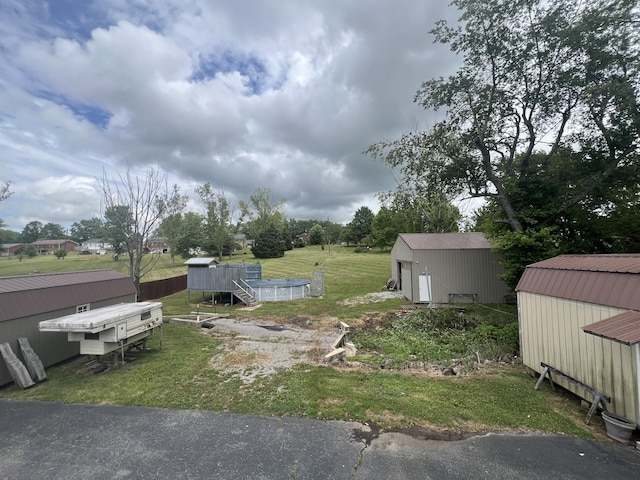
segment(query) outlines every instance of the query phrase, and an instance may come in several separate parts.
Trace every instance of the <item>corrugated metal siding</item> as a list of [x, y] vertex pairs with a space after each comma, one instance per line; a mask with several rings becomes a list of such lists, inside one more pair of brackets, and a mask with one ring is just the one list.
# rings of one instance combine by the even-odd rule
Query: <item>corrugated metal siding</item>
[[[518, 296], [522, 361], [525, 365], [538, 373], [542, 373], [541, 362], [548, 364], [586, 384], [612, 397], [612, 402], [608, 406], [609, 411], [627, 418], [636, 423], [639, 422], [637, 386], [638, 376], [633, 348], [616, 342], [585, 333], [583, 327], [624, 312], [622, 309], [527, 292], [519, 291]], [[589, 401], [594, 400], [583, 388], [554, 376], [554, 381], [581, 397]]]
[[[391, 267], [392, 277], [397, 281], [401, 280], [402, 292], [409, 300], [416, 301], [420, 298], [418, 277], [426, 271], [432, 278], [432, 302], [437, 303], [448, 303], [452, 294], [468, 294], [481, 303], [504, 303], [506, 296], [512, 293], [509, 287], [498, 277], [505, 272], [498, 262], [499, 256], [491, 251], [483, 234], [476, 233], [457, 234], [401, 234], [396, 241], [391, 253]], [[409, 274], [411, 278], [410, 286], [405, 279]], [[438, 248], [412, 248], [436, 246]], [[454, 244], [463, 248], [453, 248]], [[448, 250], [442, 247], [449, 244]], [[448, 241], [453, 238], [457, 241]], [[401, 262], [401, 268], [397, 267]]]
[[627, 255], [587, 255], [583, 256], [565, 255], [527, 266], [523, 275], [515, 290], [567, 299], [625, 309], [640, 310], [640, 255], [629, 254]]
[[411, 250], [435, 250], [440, 249], [449, 250], [472, 249], [487, 249], [491, 247], [483, 233], [475, 232], [466, 232], [464, 233], [426, 233], [400, 234], [400, 237]]
[[397, 238], [392, 248], [391, 255], [391, 276], [396, 282], [398, 286], [398, 290], [402, 293], [404, 297], [413, 302], [412, 283], [412, 273], [413, 253], [406, 243], [402, 235]]
[[413, 288], [414, 298], [419, 298], [418, 275], [427, 273], [431, 276], [432, 292], [432, 298], [434, 303], [448, 303], [452, 295], [471, 295], [474, 300], [480, 303], [504, 303], [506, 295], [512, 293], [507, 285], [497, 277], [504, 272], [498, 263], [498, 255], [485, 248], [476, 250], [427, 250], [414, 252], [415, 266], [413, 273]]
[[[76, 304], [59, 310], [53, 310], [22, 318], [11, 319], [0, 323], [0, 338], [4, 342], [8, 342], [16, 355], [22, 360], [17, 339], [21, 337], [27, 337], [32, 347], [43, 363], [45, 368], [55, 364], [79, 354], [79, 342], [68, 342], [66, 333], [40, 332], [38, 328], [39, 322], [71, 314], [76, 313]], [[91, 303], [91, 308], [95, 309], [114, 304], [135, 302], [136, 293], [107, 299], [104, 298]], [[0, 386], [11, 383], [12, 379], [4, 363], [0, 361]]]
[[74, 285], [112, 279], [130, 278], [128, 276], [112, 270], [88, 270], [88, 271], [36, 274], [0, 277], [0, 294], [5, 293], [19, 291], [43, 289], [68, 285]]
[[640, 312], [634, 311], [628, 311], [586, 326], [582, 328], [585, 332], [622, 343], [628, 345], [633, 345], [640, 342]]
[[595, 254], [591, 255], [562, 255], [529, 265], [534, 268], [546, 268], [556, 270], [573, 270], [627, 273], [640, 273], [640, 254]]
[[191, 291], [214, 292], [234, 292], [237, 288], [233, 282], [240, 280], [258, 280], [262, 278], [261, 273], [261, 265], [253, 264], [229, 264], [227, 265], [219, 265], [214, 268], [188, 267], [187, 272], [187, 290]]
[[[98, 280], [91, 276], [91, 281], [72, 283], [67, 283], [57, 286], [50, 286], [43, 288], [35, 288], [32, 284], [30, 289], [19, 291], [15, 290], [0, 294], [0, 323], [11, 319], [28, 317], [42, 313], [64, 309], [71, 306], [75, 308], [76, 306], [99, 301], [104, 299], [135, 295], [136, 291], [133, 283], [130, 278], [119, 274], [120, 278], [110, 278]], [[81, 280], [82, 276], [77, 277]]]

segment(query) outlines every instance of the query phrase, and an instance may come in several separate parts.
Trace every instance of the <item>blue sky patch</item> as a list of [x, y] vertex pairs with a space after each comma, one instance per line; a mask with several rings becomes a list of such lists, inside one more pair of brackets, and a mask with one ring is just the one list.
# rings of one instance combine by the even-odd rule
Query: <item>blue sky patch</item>
[[81, 118], [88, 121], [97, 127], [105, 131], [113, 114], [99, 107], [83, 104], [70, 102], [68, 99], [63, 96], [47, 91], [39, 91], [34, 93], [35, 96], [45, 99], [59, 105], [69, 108], [77, 118]]
[[200, 81], [206, 80], [214, 77], [218, 73], [224, 73], [237, 72], [244, 76], [247, 80], [247, 84], [252, 94], [259, 94], [264, 90], [266, 81], [268, 74], [266, 66], [260, 58], [251, 54], [239, 54], [229, 50], [225, 50], [219, 54], [206, 57], [200, 57], [200, 61], [197, 71], [192, 75], [191, 80]]

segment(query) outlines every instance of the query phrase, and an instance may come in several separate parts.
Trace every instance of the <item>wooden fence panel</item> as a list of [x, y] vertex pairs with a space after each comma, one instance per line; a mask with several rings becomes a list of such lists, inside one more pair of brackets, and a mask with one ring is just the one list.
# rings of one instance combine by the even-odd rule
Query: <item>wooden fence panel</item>
[[160, 280], [141, 283], [140, 288], [141, 292], [140, 293], [139, 301], [146, 301], [155, 300], [187, 289], [187, 274]]

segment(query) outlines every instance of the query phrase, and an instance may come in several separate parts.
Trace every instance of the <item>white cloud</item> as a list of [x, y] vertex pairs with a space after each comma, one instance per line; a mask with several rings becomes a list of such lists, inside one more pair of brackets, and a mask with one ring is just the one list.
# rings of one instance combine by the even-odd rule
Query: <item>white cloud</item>
[[376, 209], [375, 194], [394, 187], [394, 179], [386, 167], [361, 154], [373, 142], [391, 139], [416, 127], [425, 127], [437, 117], [410, 102], [422, 80], [450, 73], [457, 61], [432, 41], [427, 32], [439, 18], [456, 16], [444, 2], [325, 2], [269, 1], [209, 2], [204, 0], [120, 1], [79, 3], [67, 10], [52, 2], [40, 2], [38, 8], [17, 3], [0, 8], [0, 26], [6, 34], [0, 40], [0, 151], [4, 165], [1, 180], [12, 180], [15, 194], [0, 206], [0, 216], [11, 228], [19, 230], [32, 219], [69, 225], [99, 212], [99, 194], [95, 180], [104, 171], [118, 173], [128, 164], [140, 168], [159, 165], [169, 173], [169, 182], [181, 184], [183, 193], [193, 195], [192, 186], [209, 182], [233, 199], [246, 199], [255, 188], [269, 188], [273, 199], [286, 198], [288, 216], [348, 222], [362, 204]]

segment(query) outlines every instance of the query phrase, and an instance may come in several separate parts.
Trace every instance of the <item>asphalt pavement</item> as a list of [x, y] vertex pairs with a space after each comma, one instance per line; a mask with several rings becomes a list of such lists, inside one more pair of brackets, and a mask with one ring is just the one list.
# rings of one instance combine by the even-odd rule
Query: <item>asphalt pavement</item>
[[0, 399], [0, 479], [14, 480], [61, 479], [320, 479], [611, 479], [640, 479], [640, 452], [633, 447], [614, 442], [599, 442], [561, 435], [514, 435], [492, 434], [455, 441], [442, 441], [418, 439], [402, 433], [380, 433], [360, 423], [292, 418], [281, 418], [202, 411], [20, 401]]

